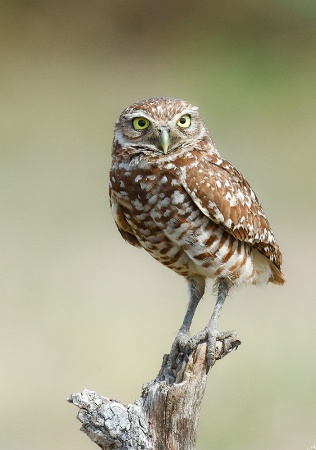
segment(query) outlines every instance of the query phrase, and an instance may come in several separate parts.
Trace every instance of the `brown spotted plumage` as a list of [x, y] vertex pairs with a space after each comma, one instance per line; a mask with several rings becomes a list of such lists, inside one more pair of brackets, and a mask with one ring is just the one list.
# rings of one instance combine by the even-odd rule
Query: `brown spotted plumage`
[[[142, 247], [160, 262], [188, 280], [191, 292], [189, 308], [175, 343], [182, 343], [187, 338], [194, 311], [204, 291], [206, 277], [217, 279], [219, 286], [218, 303], [222, 304], [230, 287], [236, 285], [276, 283], [283, 284], [285, 280], [281, 270], [282, 257], [269, 223], [252, 189], [240, 173], [227, 161], [220, 156], [196, 108], [185, 101], [169, 98], [156, 98], [136, 103], [124, 110], [116, 123], [112, 151], [112, 165], [110, 173], [110, 198], [113, 216], [120, 232], [125, 240], [136, 247]], [[211, 348], [220, 310], [214, 314], [206, 329]], [[214, 354], [212, 347], [208, 357], [213, 358]]]

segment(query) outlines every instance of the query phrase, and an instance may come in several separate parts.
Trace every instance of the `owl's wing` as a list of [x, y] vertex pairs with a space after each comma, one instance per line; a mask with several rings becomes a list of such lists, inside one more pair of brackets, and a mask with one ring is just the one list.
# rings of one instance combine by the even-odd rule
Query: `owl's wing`
[[218, 155], [205, 153], [203, 157], [197, 158], [198, 163], [187, 169], [182, 178], [183, 187], [202, 212], [213, 221], [221, 226], [238, 240], [247, 242], [255, 247], [279, 268], [282, 262], [282, 256], [268, 221], [256, 196], [248, 183], [238, 171], [227, 161], [223, 159]]
[[111, 211], [116, 224], [118, 229], [120, 233], [124, 239], [126, 241], [130, 244], [136, 247], [141, 248], [141, 246], [137, 238], [134, 234], [133, 231], [128, 223], [120, 206], [117, 202], [110, 188], [110, 201]]

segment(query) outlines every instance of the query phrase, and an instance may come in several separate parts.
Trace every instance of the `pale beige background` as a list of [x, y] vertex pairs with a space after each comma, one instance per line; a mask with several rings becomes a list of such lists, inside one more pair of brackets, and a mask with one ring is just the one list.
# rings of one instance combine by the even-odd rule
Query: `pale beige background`
[[[85, 387], [129, 403], [139, 395], [142, 382], [154, 378], [181, 322], [187, 302], [186, 284], [182, 279], [121, 239], [111, 218], [107, 196], [107, 182], [113, 126], [121, 110], [138, 99], [163, 95], [183, 98], [197, 104], [222, 155], [232, 162], [246, 177], [258, 195], [274, 229], [284, 255], [284, 270], [288, 281], [285, 287], [250, 288], [233, 293], [226, 303], [220, 323], [221, 330], [237, 328], [244, 345], [216, 366], [209, 380], [200, 421], [198, 450], [272, 450], [305, 450], [316, 443], [315, 254], [315, 165], [316, 9], [314, 1], [215, 2], [211, 1], [93, 1], [89, 2], [1, 1], [0, 33], [1, 213], [1, 281], [0, 354], [1, 368], [0, 449], [7, 450], [91, 449], [95, 447], [80, 431], [75, 408], [65, 402], [68, 395]], [[194, 329], [199, 331], [209, 317], [214, 301], [210, 285], [196, 316]]]

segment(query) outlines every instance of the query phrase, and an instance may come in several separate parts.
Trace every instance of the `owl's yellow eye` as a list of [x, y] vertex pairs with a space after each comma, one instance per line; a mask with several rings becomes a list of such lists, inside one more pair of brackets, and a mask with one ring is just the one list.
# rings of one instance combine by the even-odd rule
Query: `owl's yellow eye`
[[178, 119], [177, 124], [179, 126], [183, 128], [188, 128], [190, 126], [191, 122], [191, 118], [190, 116], [186, 114]]
[[133, 128], [136, 130], [143, 130], [149, 127], [150, 123], [151, 122], [147, 119], [142, 117], [138, 117], [134, 119], [133, 120], [132, 125], [133, 123]]

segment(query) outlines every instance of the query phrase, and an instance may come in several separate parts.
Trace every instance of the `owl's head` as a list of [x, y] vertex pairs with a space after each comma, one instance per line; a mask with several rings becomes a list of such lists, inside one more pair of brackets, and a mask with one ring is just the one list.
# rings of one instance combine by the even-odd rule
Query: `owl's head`
[[153, 98], [135, 103], [124, 110], [116, 123], [115, 129], [114, 142], [117, 142], [121, 148], [129, 148], [130, 150], [152, 152], [156, 154], [166, 154], [178, 149], [193, 145], [208, 135], [206, 128], [198, 113], [198, 108], [185, 101], [166, 97]]

